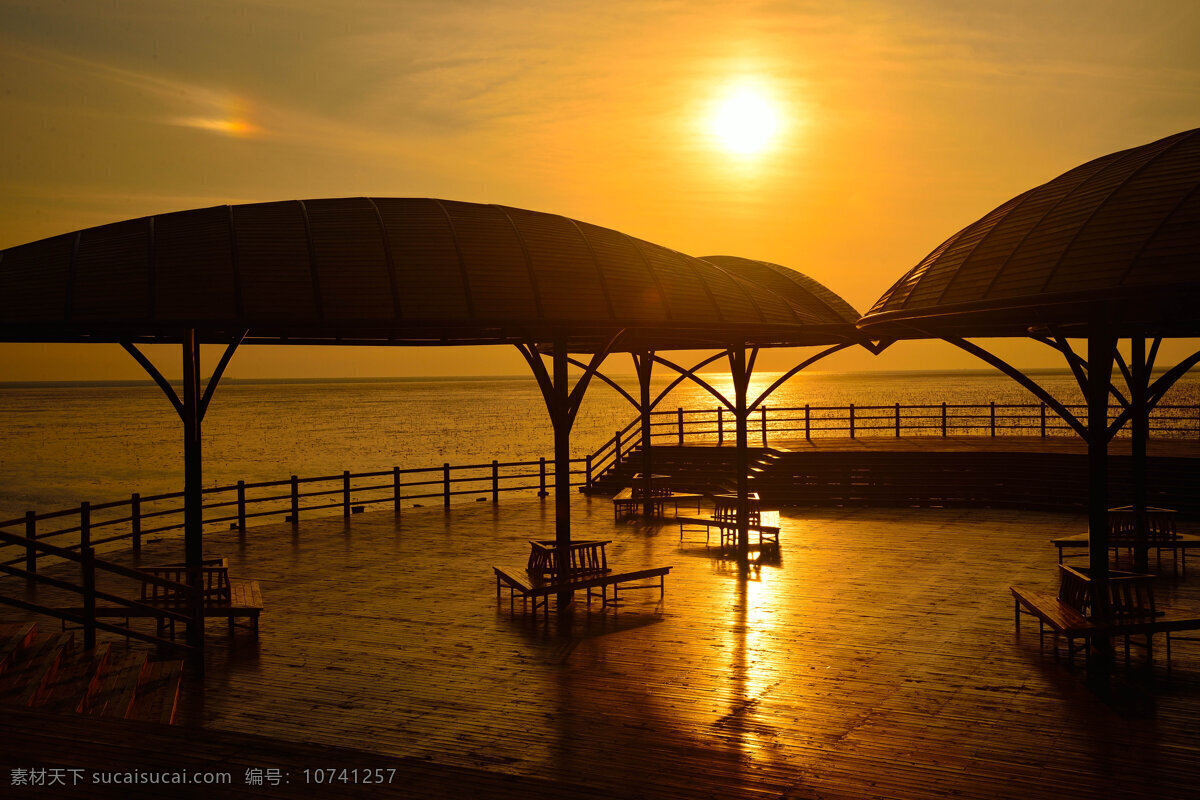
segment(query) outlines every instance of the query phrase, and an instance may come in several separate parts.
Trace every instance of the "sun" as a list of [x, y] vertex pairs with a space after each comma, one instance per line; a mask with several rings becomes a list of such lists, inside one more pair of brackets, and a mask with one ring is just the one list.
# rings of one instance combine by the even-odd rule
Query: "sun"
[[776, 139], [781, 127], [781, 117], [778, 105], [763, 87], [750, 83], [741, 83], [730, 86], [713, 101], [708, 119], [708, 130], [720, 148], [729, 153], [746, 156], [757, 155], [769, 149]]

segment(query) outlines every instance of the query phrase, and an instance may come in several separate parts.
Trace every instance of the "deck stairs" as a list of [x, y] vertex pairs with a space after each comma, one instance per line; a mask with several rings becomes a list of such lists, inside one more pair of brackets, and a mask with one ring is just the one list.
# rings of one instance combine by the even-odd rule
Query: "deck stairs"
[[[728, 493], [736, 490], [736, 450], [730, 447], [680, 446], [655, 445], [653, 449], [653, 472], [671, 476], [671, 485], [676, 491], [697, 492], [708, 494]], [[593, 493], [614, 494], [631, 485], [633, 476], [642, 470], [641, 446], [637, 445], [624, 455], [620, 463], [609, 467], [604, 473], [593, 480]], [[761, 489], [769, 484], [771, 475], [785, 453], [779, 449], [758, 447], [749, 449], [749, 469], [750, 491], [757, 491], [767, 500]]]
[[0, 624], [0, 705], [13, 705], [57, 711], [171, 724], [175, 716], [183, 667], [183, 661], [151, 661], [149, 651], [102, 644], [89, 651], [77, 647], [72, 633], [40, 633], [35, 622]]

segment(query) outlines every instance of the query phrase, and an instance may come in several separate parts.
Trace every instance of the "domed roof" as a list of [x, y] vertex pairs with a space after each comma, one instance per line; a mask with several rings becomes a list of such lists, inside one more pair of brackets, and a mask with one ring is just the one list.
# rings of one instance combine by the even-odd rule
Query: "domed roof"
[[961, 335], [1023, 335], [1029, 327], [1058, 326], [1062, 331], [1078, 330], [1101, 317], [1118, 333], [1156, 332], [1165, 335], [1200, 336], [1200, 314], [1195, 313], [1200, 296], [1200, 128], [1090, 161], [1010, 200], [946, 240], [883, 294], [858, 325], [872, 335], [917, 336], [950, 333]]
[[0, 251], [0, 341], [176, 341], [190, 327], [203, 342], [227, 341], [245, 329], [247, 343], [392, 344], [474, 344], [547, 340], [565, 334], [574, 349], [590, 349], [624, 328], [628, 332], [616, 349], [714, 346], [737, 339], [764, 346], [854, 340], [859, 336], [842, 308], [835, 319], [814, 316], [812, 300], [824, 287], [775, 265], [766, 271], [728, 268], [608, 229], [557, 215], [500, 206], [431, 199], [358, 197], [230, 205], [155, 215], [87, 229]]

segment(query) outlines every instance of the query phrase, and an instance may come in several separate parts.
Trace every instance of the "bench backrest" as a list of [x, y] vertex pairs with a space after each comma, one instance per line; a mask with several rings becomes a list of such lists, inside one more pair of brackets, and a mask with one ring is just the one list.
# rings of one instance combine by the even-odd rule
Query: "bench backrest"
[[[201, 567], [201, 590], [205, 604], [213, 601], [228, 602], [231, 596], [227, 566], [222, 565]], [[166, 587], [152, 581], [143, 581], [141, 588], [141, 600], [186, 602], [188, 598], [186, 593], [170, 587]], [[150, 575], [183, 584], [188, 582], [187, 568], [178, 564], [168, 566], [146, 567], [139, 570]]]
[[[714, 501], [714, 507], [713, 518], [718, 521], [727, 522], [737, 522], [737, 500], [718, 496]], [[761, 525], [761, 514], [760, 507], [756, 493], [752, 493], [748, 500], [748, 511], [749, 525]]]
[[1117, 622], [1150, 619], [1157, 615], [1153, 586], [1153, 576], [1140, 574], [1117, 572], [1110, 573], [1104, 592], [1097, 592], [1097, 586], [1087, 574], [1075, 568], [1060, 564], [1060, 579], [1059, 600], [1088, 618]]
[[[568, 550], [570, 570], [572, 574], [587, 573], [591, 574], [608, 571], [605, 548], [609, 541], [589, 540], [572, 542]], [[527, 567], [527, 571], [532, 578], [543, 581], [554, 581], [560, 572], [559, 566], [558, 549], [555, 542], [551, 541], [531, 541], [531, 550]]]
[[[1175, 540], [1178, 536], [1175, 519], [1176, 513], [1148, 510], [1145, 512], [1146, 528], [1146, 541], [1150, 543]], [[1110, 533], [1110, 542], [1127, 542], [1136, 541], [1136, 515], [1129, 512], [1110, 512], [1108, 516]]]

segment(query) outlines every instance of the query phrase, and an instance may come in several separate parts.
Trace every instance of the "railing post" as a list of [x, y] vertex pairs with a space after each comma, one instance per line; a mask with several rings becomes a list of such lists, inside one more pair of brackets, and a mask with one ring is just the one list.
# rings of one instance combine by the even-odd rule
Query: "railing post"
[[130, 514], [131, 516], [131, 531], [133, 552], [137, 554], [141, 552], [141, 521], [140, 494], [135, 492], [131, 496]]
[[718, 406], [717, 412], [718, 447], [723, 445], [723, 408]]
[[1045, 438], [1047, 434], [1047, 407], [1045, 402], [1040, 402], [1040, 433], [1042, 438]]
[[450, 466], [448, 462], [444, 462], [443, 467], [443, 502], [445, 510], [450, 508]]
[[[592, 454], [588, 454], [586, 457], [585, 466], [585, 483], [587, 491], [590, 493], [593, 488], [592, 462], [593, 458]], [[544, 456], [542, 459], [542, 467], [543, 485], [544, 483]]]
[[26, 552], [26, 570], [31, 573], [36, 573], [37, 569], [37, 554], [34, 545], [36, 541], [36, 515], [34, 511], [27, 511], [25, 515], [25, 527], [27, 543]]
[[811, 439], [811, 429], [810, 425], [811, 421], [810, 404], [806, 403], [804, 408], [805, 416], [804, 414], [805, 426], [805, 436], [806, 440]]
[[540, 488], [538, 494], [538, 496], [543, 498], [548, 496], [547, 485], [547, 480], [546, 459], [544, 456], [539, 458], [539, 466]]
[[901, 435], [901, 416], [900, 405], [897, 401], [895, 404], [895, 435], [898, 439]]
[[849, 406], [849, 411], [848, 422], [850, 438], [855, 439], [855, 407], [852, 402]]
[[294, 527], [298, 525], [299, 503], [299, 495], [298, 476], [292, 475], [290, 479], [291, 491], [291, 521]]
[[498, 504], [499, 491], [498, 460], [494, 459], [493, 458], [491, 471], [492, 487], [492, 500], [493, 504]]
[[84, 626], [84, 649], [93, 649], [95, 645], [95, 579], [94, 554], [90, 542], [90, 503], [85, 501], [80, 505], [80, 546], [82, 577], [82, 591]]
[[761, 423], [762, 443], [763, 447], [766, 447], [768, 443], [767, 420], [767, 406], [761, 406]]
[[246, 529], [246, 507], [245, 484], [245, 480], [239, 480], [237, 484], [237, 526], [240, 534], [244, 534]]
[[84, 643], [84, 650], [91, 650], [95, 648], [96, 640], [96, 617], [95, 613], [96, 597], [94, 551], [89, 545], [83, 545], [81, 549], [82, 586]]
[[402, 513], [401, 494], [400, 469], [398, 466], [393, 466], [393, 507], [394, 513], [398, 515]]
[[90, 547], [90, 503], [85, 501], [80, 505], [80, 549]]
[[619, 466], [621, 462], [621, 450], [622, 446], [621, 431], [617, 430], [614, 435], [614, 466]]
[[343, 471], [343, 507], [344, 517], [348, 519], [351, 515], [350, 496], [350, 473], [347, 469]]
[[990, 401], [990, 433], [991, 437], [996, 437], [996, 406], [995, 401]]
[[684, 412], [682, 407], [678, 407], [677, 412], [678, 436], [678, 445], [682, 446], [684, 443]]
[[947, 404], [944, 400], [941, 405], [941, 432], [943, 437], [947, 437]]

